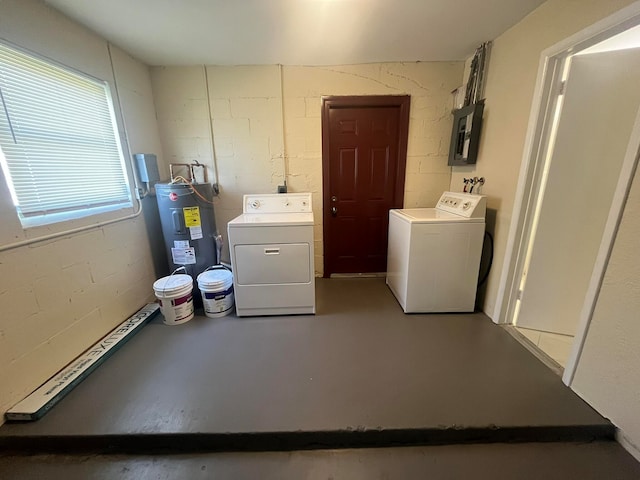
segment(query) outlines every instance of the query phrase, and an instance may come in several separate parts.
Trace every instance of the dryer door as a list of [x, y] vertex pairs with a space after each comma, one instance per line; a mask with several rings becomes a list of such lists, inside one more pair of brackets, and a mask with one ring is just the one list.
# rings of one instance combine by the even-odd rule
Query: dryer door
[[292, 284], [310, 282], [312, 273], [310, 269], [310, 246], [306, 243], [286, 244], [237, 245], [235, 245], [235, 273], [238, 285]]

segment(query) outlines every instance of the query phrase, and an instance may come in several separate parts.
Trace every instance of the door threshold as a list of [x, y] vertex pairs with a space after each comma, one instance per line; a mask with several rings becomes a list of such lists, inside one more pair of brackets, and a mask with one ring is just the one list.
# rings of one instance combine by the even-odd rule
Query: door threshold
[[386, 272], [374, 272], [372, 273], [338, 273], [330, 274], [330, 278], [386, 278]]
[[517, 330], [517, 328], [512, 325], [504, 325], [502, 327], [531, 353], [561, 378], [564, 372], [564, 368], [557, 362], [536, 345], [524, 335]]

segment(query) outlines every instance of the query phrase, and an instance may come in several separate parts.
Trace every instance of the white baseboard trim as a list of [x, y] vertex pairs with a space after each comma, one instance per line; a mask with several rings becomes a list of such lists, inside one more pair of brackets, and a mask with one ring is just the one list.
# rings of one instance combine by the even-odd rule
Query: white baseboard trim
[[616, 430], [616, 439], [620, 445], [636, 459], [636, 460], [640, 462], [640, 447], [636, 446], [633, 442], [630, 441], [618, 427]]

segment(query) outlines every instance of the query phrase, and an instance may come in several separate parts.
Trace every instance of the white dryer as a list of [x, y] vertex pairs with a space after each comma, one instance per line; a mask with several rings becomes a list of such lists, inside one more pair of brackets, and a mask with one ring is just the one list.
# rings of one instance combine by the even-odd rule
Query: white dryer
[[390, 211], [387, 271], [386, 282], [406, 313], [421, 312], [472, 312], [474, 308], [485, 227], [486, 200], [484, 196], [462, 193], [444, 192], [435, 208], [398, 209]]
[[280, 315], [289, 314], [315, 314], [315, 285], [313, 229], [314, 220], [310, 193], [294, 193], [290, 194], [279, 194], [245, 195], [243, 201], [243, 214], [228, 222], [228, 237], [233, 273], [236, 310], [238, 316]]

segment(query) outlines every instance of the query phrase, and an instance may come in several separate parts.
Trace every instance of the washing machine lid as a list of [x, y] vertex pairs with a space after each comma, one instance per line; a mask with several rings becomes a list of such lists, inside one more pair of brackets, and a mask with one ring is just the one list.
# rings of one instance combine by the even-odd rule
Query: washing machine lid
[[245, 213], [240, 215], [229, 222], [229, 226], [236, 227], [276, 226], [302, 226], [314, 224], [314, 217], [312, 212], [305, 212], [303, 213]]
[[429, 223], [433, 224], [444, 223], [484, 223], [484, 218], [468, 218], [434, 208], [415, 208], [411, 209], [392, 209], [389, 214], [396, 215], [402, 219], [413, 224]]

